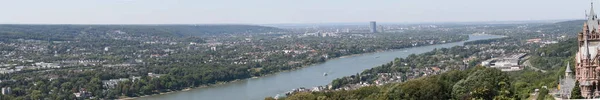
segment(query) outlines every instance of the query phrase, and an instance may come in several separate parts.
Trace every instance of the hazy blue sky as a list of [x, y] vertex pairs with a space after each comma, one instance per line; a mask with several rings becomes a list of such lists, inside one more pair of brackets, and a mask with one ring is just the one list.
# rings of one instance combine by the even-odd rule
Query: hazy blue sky
[[[222, 24], [226, 23], [255, 24], [294, 23], [320, 23], [343, 22], [366, 22], [371, 20], [381, 22], [462, 22], [485, 21], [545, 20], [564, 19], [584, 19], [584, 10], [589, 10], [590, 0], [0, 0], [0, 23], [5, 24]], [[595, 0], [597, 4], [600, 9], [600, 0]]]

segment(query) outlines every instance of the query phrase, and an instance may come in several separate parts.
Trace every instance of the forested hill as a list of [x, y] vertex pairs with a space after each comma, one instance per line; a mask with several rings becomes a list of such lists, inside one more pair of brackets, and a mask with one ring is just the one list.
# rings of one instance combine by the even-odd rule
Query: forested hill
[[573, 20], [569, 21], [566, 21], [554, 23], [557, 24], [566, 25], [579, 26], [584, 25], [581, 23], [583, 23], [587, 20]]
[[580, 32], [582, 30], [583, 24], [586, 21], [584, 20], [574, 20], [570, 21], [566, 21], [553, 23], [549, 24], [544, 24], [539, 26], [535, 26], [531, 28], [534, 29], [540, 30], [540, 32], [547, 34], [551, 33], [562, 34], [572, 35], [572, 36], [576, 35], [576, 32]]
[[197, 36], [210, 35], [231, 34], [246, 34], [259, 33], [274, 32], [278, 32], [285, 31], [279, 28], [263, 26], [249, 25], [169, 25], [167, 26], [130, 26], [133, 27], [142, 27], [151, 28], [162, 29], [170, 31], [177, 35], [182, 36]]
[[261, 26], [249, 25], [0, 25], [0, 38], [9, 38], [16, 39], [20, 38], [24, 39], [45, 40], [71, 40], [79, 38], [102, 37], [106, 37], [112, 33], [117, 33], [117, 35], [137, 37], [144, 36], [154, 36], [175, 37], [198, 36], [228, 35], [231, 34], [248, 34], [265, 33], [286, 31], [278, 28]]

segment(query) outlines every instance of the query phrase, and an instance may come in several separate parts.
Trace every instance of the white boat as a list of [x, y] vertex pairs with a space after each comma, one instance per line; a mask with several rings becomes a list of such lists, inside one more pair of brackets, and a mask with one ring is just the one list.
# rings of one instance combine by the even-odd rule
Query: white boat
[[278, 99], [279, 99], [280, 95], [278, 94], [273, 98]]
[[329, 74], [325, 73], [324, 72], [323, 76], [327, 76]]

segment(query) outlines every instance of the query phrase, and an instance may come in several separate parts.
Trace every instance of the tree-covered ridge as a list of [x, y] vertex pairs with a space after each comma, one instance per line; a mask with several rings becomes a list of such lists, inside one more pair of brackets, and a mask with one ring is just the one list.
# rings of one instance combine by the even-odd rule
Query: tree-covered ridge
[[[573, 58], [574, 58], [575, 55], [577, 51], [577, 40], [575, 39], [569, 39], [568, 41], [563, 41], [562, 43], [558, 43], [562, 45], [549, 45], [543, 48], [541, 48], [537, 50], [532, 54], [530, 60], [532, 65], [538, 67], [542, 69], [551, 69], [559, 67], [564, 67], [561, 65], [566, 65], [567, 62], [563, 61], [564, 59]], [[575, 62], [571, 62], [572, 65]]]
[[399, 99], [420, 100], [430, 100], [453, 99], [505, 99], [514, 98], [514, 93], [510, 93], [510, 83], [507, 75], [499, 70], [491, 68], [486, 68], [479, 66], [481, 67], [475, 67], [469, 70], [461, 71], [456, 70], [434, 76], [411, 80], [403, 83], [395, 83], [382, 86], [371, 86], [363, 87], [359, 89], [346, 91], [326, 92], [298, 93], [285, 98], [285, 100], [349, 100], [353, 99], [368, 100], [395, 100]]
[[490, 44], [494, 42], [498, 42], [509, 41], [512, 39], [513, 39], [515, 38], [504, 37], [503, 38], [489, 39], [484, 40], [480, 40], [465, 42], [464, 45], [470, 45], [485, 44]]
[[286, 31], [284, 30], [272, 27], [249, 25], [0, 25], [0, 37], [16, 39], [20, 38], [25, 39], [43, 40], [62, 41], [83, 40], [92, 37], [98, 38], [99, 37], [106, 37], [110, 36], [112, 32], [117, 31], [124, 36], [130, 36], [134, 37], [147, 36], [180, 37], [185, 36], [208, 36], [217, 35], [240, 34], [260, 33], [277, 32]]

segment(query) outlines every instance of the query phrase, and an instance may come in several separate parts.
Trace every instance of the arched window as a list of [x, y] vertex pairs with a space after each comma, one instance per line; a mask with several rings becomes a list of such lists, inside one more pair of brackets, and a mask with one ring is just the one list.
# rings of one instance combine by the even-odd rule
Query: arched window
[[597, 84], [598, 83], [594, 82], [593, 81], [592, 86], [590, 90], [589, 89], [590, 95], [594, 95], [595, 93], [593, 92], [597, 92], [594, 90], [597, 90]]
[[599, 83], [594, 82], [594, 84], [596, 87], [595, 86], [595, 91], [600, 91], [600, 86], [599, 88], [597, 84]]

